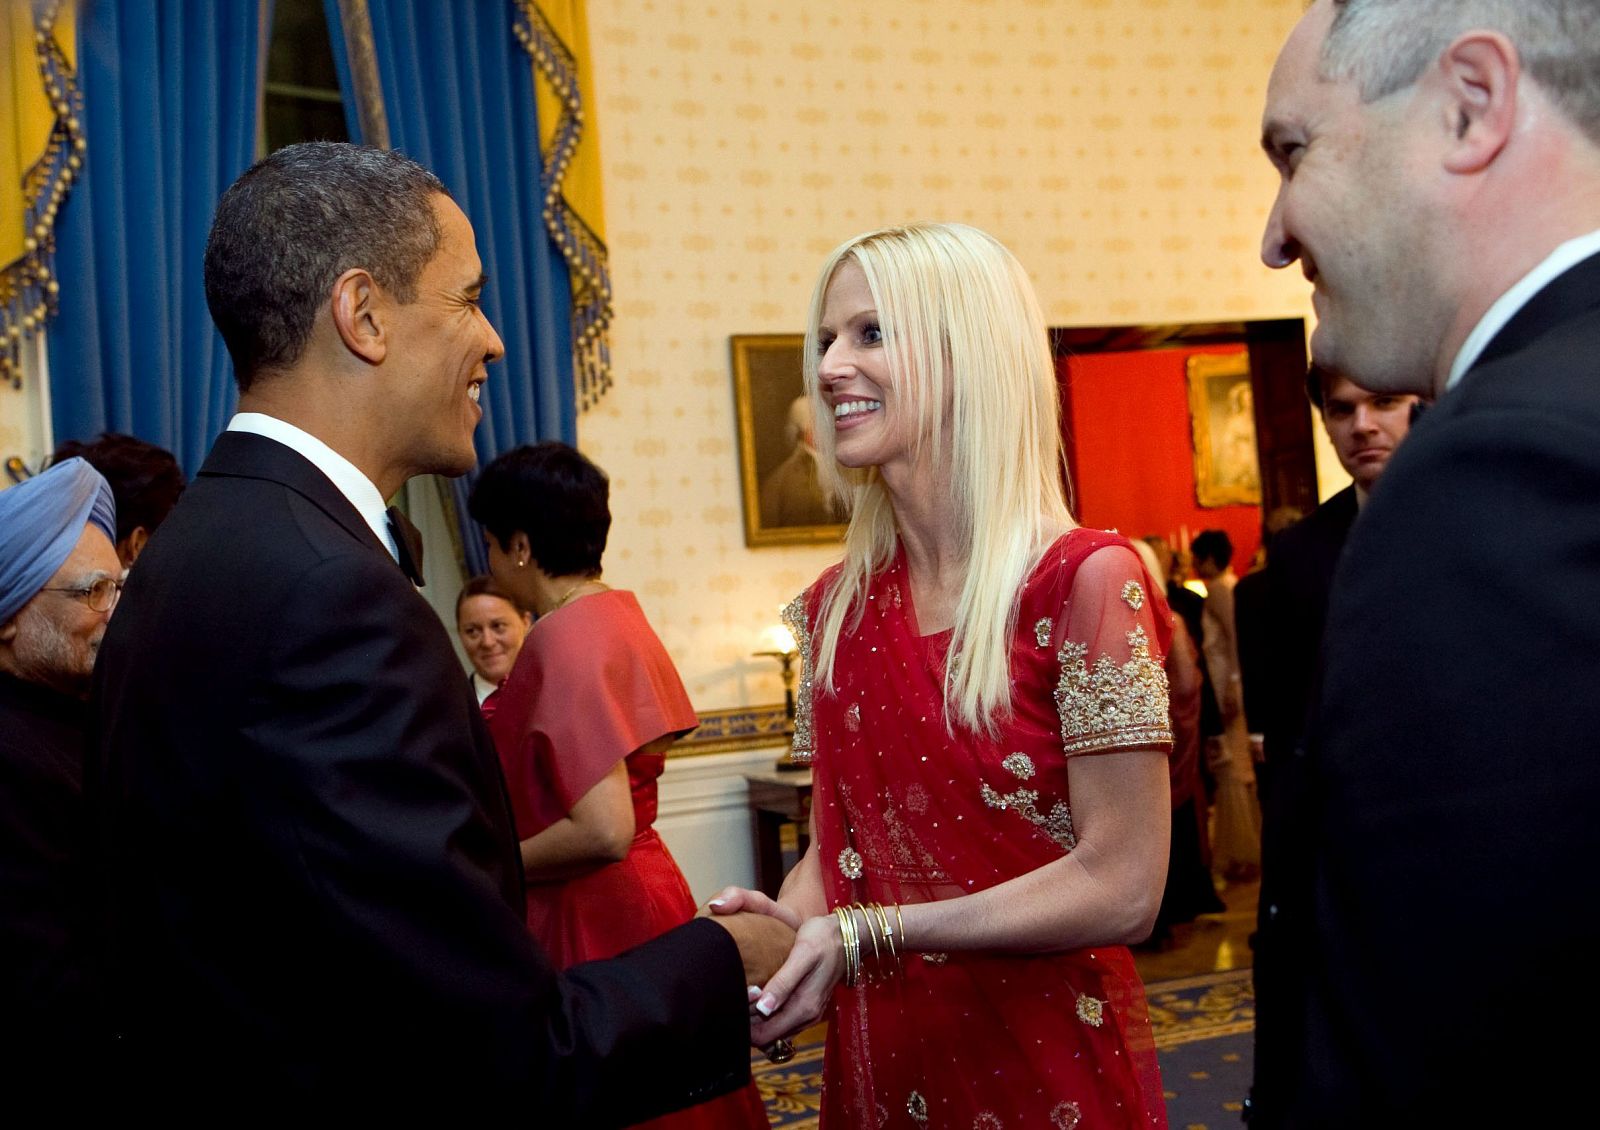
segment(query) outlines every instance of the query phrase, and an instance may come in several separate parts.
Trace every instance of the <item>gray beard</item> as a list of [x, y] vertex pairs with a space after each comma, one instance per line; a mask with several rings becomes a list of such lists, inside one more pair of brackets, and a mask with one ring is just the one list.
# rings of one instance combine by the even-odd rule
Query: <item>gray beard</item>
[[88, 698], [93, 667], [104, 632], [104, 624], [87, 645], [83, 645], [68, 634], [36, 605], [24, 608], [17, 618], [17, 634], [12, 643], [12, 655], [17, 675], [23, 680], [47, 686], [61, 693], [78, 698]]

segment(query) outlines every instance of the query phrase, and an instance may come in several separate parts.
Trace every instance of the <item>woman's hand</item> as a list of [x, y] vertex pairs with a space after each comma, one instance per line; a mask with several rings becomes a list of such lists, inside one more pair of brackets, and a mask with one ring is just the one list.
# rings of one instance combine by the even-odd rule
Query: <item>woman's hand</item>
[[755, 1000], [752, 1030], [753, 1043], [760, 1047], [800, 1031], [814, 1023], [822, 1016], [844, 971], [844, 949], [837, 918], [831, 913], [807, 920], [801, 924], [787, 960], [763, 988], [761, 996]]
[[730, 885], [708, 902], [706, 907], [713, 915], [724, 915], [742, 912], [760, 913], [777, 918], [794, 930], [799, 930], [803, 921], [802, 916], [795, 910], [761, 892]]

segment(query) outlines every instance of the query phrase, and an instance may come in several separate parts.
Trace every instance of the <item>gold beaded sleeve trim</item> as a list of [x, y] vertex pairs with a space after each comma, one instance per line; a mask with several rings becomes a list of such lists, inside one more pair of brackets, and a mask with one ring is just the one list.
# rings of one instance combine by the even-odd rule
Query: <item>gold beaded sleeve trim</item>
[[1150, 654], [1148, 638], [1140, 626], [1126, 634], [1131, 657], [1120, 666], [1104, 654], [1090, 667], [1086, 662], [1087, 646], [1067, 640], [1057, 652], [1062, 674], [1054, 695], [1060, 717], [1063, 752], [1069, 755], [1138, 748], [1171, 749], [1172, 739], [1168, 700], [1168, 682], [1163, 668]]
[[797, 763], [810, 764], [815, 752], [812, 712], [813, 655], [805, 607], [805, 597], [803, 593], [791, 601], [783, 610], [782, 618], [793, 634], [800, 652], [801, 666], [795, 705], [794, 730], [791, 746], [791, 759]]

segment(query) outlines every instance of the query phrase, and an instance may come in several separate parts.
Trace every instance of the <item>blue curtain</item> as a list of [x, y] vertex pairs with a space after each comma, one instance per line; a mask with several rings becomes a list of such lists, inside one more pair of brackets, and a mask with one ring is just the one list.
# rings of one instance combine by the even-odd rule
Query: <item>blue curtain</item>
[[232, 412], [236, 399], [227, 352], [209, 317], [202, 286], [203, 249], [217, 199], [254, 158], [261, 76], [261, 30], [271, 7], [265, 0], [98, 0], [80, 6], [78, 64], [87, 146], [84, 172], [62, 209], [56, 237], [61, 310], [48, 331], [50, 382], [55, 438], [87, 438], [106, 430], [127, 432], [172, 450], [191, 476]]
[[[371, 34], [389, 143], [437, 173], [475, 227], [478, 249], [490, 280], [483, 307], [505, 343], [506, 358], [492, 369], [481, 399], [485, 415], [475, 436], [480, 464], [513, 447], [547, 438], [576, 442], [576, 421], [568, 271], [542, 220], [541, 171], [531, 60], [513, 36], [513, 0], [444, 4], [431, 0], [388, 0], [370, 5]], [[338, 0], [325, 0], [351, 137], [381, 143], [384, 139], [364, 137], [360, 110], [349, 48], [355, 28], [345, 27]], [[471, 475], [454, 481], [453, 488], [469, 574], [488, 570], [481, 535], [467, 521], [465, 503]]]

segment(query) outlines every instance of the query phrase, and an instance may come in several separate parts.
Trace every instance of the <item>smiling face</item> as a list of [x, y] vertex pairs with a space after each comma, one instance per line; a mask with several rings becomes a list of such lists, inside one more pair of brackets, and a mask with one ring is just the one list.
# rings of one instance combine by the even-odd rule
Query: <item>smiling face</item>
[[1328, 79], [1321, 74], [1321, 52], [1332, 18], [1332, 5], [1319, 0], [1295, 29], [1279, 57], [1269, 83], [1261, 143], [1280, 176], [1280, 187], [1265, 229], [1261, 255], [1268, 267], [1284, 268], [1298, 261], [1312, 286], [1317, 325], [1311, 341], [1313, 357], [1323, 367], [1349, 373], [1369, 389], [1426, 392], [1448, 308], [1439, 298], [1436, 266], [1426, 256], [1431, 242], [1420, 199], [1426, 159], [1413, 87], [1364, 105], [1354, 79]]
[[508, 676], [530, 625], [530, 618], [499, 596], [485, 594], [468, 597], [462, 600], [458, 615], [458, 631], [465, 651], [477, 674], [487, 682], [498, 685]]
[[395, 367], [386, 385], [387, 416], [403, 449], [409, 475], [428, 473], [455, 475], [470, 469], [477, 462], [472, 435], [483, 415], [478, 400], [488, 364], [504, 356], [503, 344], [479, 305], [486, 281], [469, 221], [453, 201], [441, 193], [432, 202], [440, 233], [437, 251], [418, 275], [415, 301], [392, 306], [389, 363]]
[[853, 468], [882, 466], [911, 458], [916, 430], [902, 388], [897, 393], [875, 301], [863, 270], [854, 259], [846, 258], [839, 266], [826, 288], [818, 332], [818, 383], [821, 396], [833, 418], [835, 457], [840, 465]]

